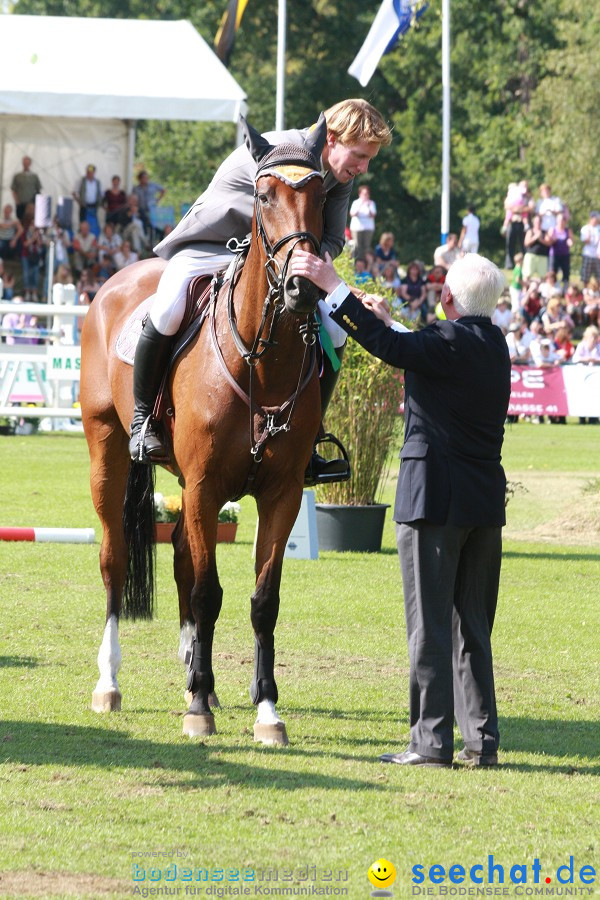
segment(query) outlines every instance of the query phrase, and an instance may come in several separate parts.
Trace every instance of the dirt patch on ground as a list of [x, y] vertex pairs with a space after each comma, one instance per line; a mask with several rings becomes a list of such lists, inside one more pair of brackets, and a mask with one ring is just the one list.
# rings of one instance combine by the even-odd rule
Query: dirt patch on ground
[[34, 870], [17, 871], [0, 873], [0, 896], [24, 898], [61, 896], [65, 897], [94, 898], [105, 895], [124, 896], [131, 892], [131, 883], [120, 879], [102, 877], [90, 874], [82, 874], [55, 872], [46, 872]]
[[600, 498], [596, 495], [583, 497], [578, 501], [577, 510], [564, 513], [552, 520], [536, 527], [535, 532], [546, 539], [567, 544], [573, 543], [598, 546], [600, 539]]
[[515, 492], [508, 505], [507, 512], [507, 525], [503, 534], [509, 539], [550, 542], [571, 545], [599, 546], [600, 542], [600, 491], [586, 492], [584, 487], [598, 476], [591, 474], [524, 472], [509, 475], [509, 482], [516, 484]]

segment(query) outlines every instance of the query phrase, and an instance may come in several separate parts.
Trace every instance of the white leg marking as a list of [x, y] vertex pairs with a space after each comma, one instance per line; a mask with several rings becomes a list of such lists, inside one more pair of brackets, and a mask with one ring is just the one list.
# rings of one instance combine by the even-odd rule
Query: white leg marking
[[111, 615], [107, 621], [97, 659], [100, 675], [95, 692], [118, 691], [118, 686], [116, 676], [121, 664], [121, 653], [118, 636], [118, 621], [116, 615]]
[[187, 651], [191, 650], [193, 637], [195, 632], [195, 626], [191, 623], [187, 622], [181, 627], [180, 636], [180, 640], [178, 654], [179, 659], [185, 664], [185, 656]]
[[264, 700], [259, 702], [257, 709], [257, 716], [256, 723], [259, 724], [270, 725], [280, 723], [283, 721], [276, 712], [275, 704], [269, 700]]

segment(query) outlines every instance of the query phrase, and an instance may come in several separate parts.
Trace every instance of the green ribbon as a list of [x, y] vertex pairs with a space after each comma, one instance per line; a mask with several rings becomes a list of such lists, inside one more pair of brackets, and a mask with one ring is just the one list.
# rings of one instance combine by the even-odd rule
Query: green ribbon
[[320, 315], [316, 315], [319, 322], [319, 334], [322, 347], [324, 352], [330, 360], [334, 372], [337, 372], [341, 368], [341, 363], [336, 353], [331, 339], [322, 322]]

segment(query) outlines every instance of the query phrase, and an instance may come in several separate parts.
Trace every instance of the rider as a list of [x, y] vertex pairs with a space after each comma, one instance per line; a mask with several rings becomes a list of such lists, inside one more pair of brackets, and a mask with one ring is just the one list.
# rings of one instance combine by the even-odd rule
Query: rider
[[[225, 246], [232, 237], [241, 242], [250, 231], [254, 207], [254, 183], [257, 167], [246, 146], [242, 145], [232, 152], [218, 169], [211, 182], [172, 232], [155, 247], [156, 254], [169, 261], [160, 279], [150, 313], [140, 337], [135, 354], [133, 383], [135, 404], [129, 448], [132, 459], [152, 462], [165, 460], [166, 452], [160, 436], [150, 420], [142, 432], [142, 427], [151, 413], [176, 333], [183, 319], [188, 284], [196, 275], [209, 274], [227, 268], [234, 254]], [[326, 110], [327, 136], [321, 158], [326, 196], [321, 254], [329, 253], [333, 259], [342, 252], [350, 197], [355, 176], [366, 173], [370, 162], [377, 154], [381, 145], [387, 146], [391, 141], [391, 132], [382, 115], [363, 99], [348, 99]], [[346, 460], [327, 461], [314, 451], [309, 469], [311, 482], [341, 480], [348, 477]], [[266, 132], [265, 137], [271, 144], [288, 143], [301, 145], [311, 129]], [[338, 374], [326, 358], [321, 383], [322, 413], [330, 399]], [[340, 361], [344, 347], [335, 350]]]

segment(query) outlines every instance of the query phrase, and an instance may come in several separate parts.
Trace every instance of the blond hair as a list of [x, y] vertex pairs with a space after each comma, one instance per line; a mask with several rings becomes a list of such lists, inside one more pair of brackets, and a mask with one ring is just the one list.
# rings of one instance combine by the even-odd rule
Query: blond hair
[[336, 104], [325, 111], [325, 116], [328, 130], [343, 144], [355, 144], [362, 141], [386, 146], [391, 143], [391, 131], [380, 112], [368, 102], [362, 99], [347, 99]]

